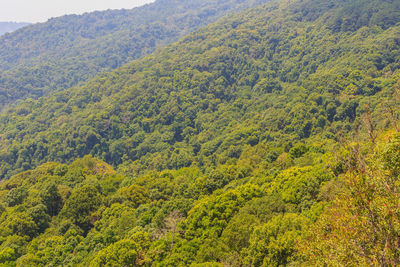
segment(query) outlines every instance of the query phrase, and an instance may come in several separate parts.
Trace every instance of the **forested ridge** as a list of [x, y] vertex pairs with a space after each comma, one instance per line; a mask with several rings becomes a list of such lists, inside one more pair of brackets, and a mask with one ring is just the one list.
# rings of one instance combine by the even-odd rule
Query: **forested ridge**
[[26, 26], [30, 24], [31, 23], [19, 22], [0, 22], [0, 35], [14, 31], [18, 29]]
[[51, 19], [44, 23], [35, 24], [8, 35], [0, 37], [0, 110], [20, 99], [35, 98], [46, 95], [50, 92], [63, 90], [94, 77], [99, 73], [113, 70], [132, 60], [153, 52], [157, 48], [162, 47], [177, 40], [184, 35], [200, 27], [210, 23], [225, 15], [264, 3], [269, 0], [207, 0], [203, 1], [189, 0], [182, 1], [174, 0], [158, 0], [153, 3], [129, 10], [112, 10], [88, 13], [81, 15], [70, 15]]
[[399, 264], [400, 211], [399, 207], [400, 117], [400, 5], [399, 1], [357, 0], [278, 0], [227, 17], [187, 35], [174, 44], [80, 85], [37, 99], [28, 99], [9, 108], [0, 115], [0, 175], [4, 180], [0, 185], [0, 263], [12, 266], [353, 266], [395, 266]]

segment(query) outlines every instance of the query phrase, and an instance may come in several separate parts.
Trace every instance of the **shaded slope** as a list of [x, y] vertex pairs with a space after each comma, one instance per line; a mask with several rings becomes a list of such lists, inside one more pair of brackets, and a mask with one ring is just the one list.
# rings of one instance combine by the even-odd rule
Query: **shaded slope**
[[36, 24], [9, 35], [0, 38], [0, 108], [19, 99], [25, 99], [29, 97], [40, 97], [54, 90], [59, 91], [73, 86], [82, 81], [92, 78], [98, 73], [112, 70], [132, 60], [150, 53], [159, 47], [175, 41], [180, 37], [227, 14], [265, 3], [268, 0], [208, 0], [204, 1], [192, 0], [179, 1], [175, 0], [159, 0], [154, 3], [129, 10], [114, 10], [89, 13], [82, 15], [72, 15], [51, 19], [45, 23]]

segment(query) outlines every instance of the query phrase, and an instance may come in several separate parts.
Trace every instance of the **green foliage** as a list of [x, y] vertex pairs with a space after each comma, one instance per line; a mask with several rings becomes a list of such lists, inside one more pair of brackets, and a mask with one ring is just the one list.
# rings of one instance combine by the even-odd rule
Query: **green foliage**
[[318, 200], [318, 196], [320, 192], [321, 185], [333, 178], [333, 174], [330, 173], [324, 168], [317, 165], [313, 167], [293, 167], [279, 173], [269, 185], [268, 191], [280, 195], [281, 199], [288, 204], [301, 210], [304, 209], [308, 209]]
[[117, 194], [130, 203], [132, 203], [134, 207], [136, 207], [148, 201], [147, 197], [148, 193], [145, 188], [144, 188], [134, 184], [129, 187], [125, 187], [118, 190]]
[[89, 266], [141, 266], [145, 264], [144, 253], [148, 248], [150, 241], [148, 234], [141, 232], [137, 232], [129, 239], [123, 239], [105, 248], [97, 253], [97, 254], [91, 262]]
[[4, 233], [4, 232], [1, 234], [12, 235], [27, 236], [32, 238], [33, 237], [38, 234], [39, 230], [39, 229], [38, 225], [34, 222], [33, 218], [28, 215], [27, 213], [23, 212], [18, 212], [13, 214], [12, 214], [8, 217], [6, 223], [5, 221], [5, 226], [8, 231]]
[[[179, 42], [82, 85], [35, 100], [21, 101], [0, 115], [0, 178], [10, 178], [0, 183], [0, 264], [30, 266], [228, 266], [398, 265], [399, 214], [398, 210], [399, 134], [391, 132], [384, 138], [378, 134], [390, 124], [398, 130], [398, 91], [400, 75], [398, 5], [395, 1], [284, 0], [274, 2], [228, 17], [185, 37]], [[213, 11], [214, 2], [185, 1], [175, 6], [178, 10], [192, 10], [182, 17], [173, 15], [186, 29], [193, 16], [204, 17], [204, 22], [247, 1], [217, 1], [219, 8]], [[94, 42], [107, 38], [119, 45], [111, 33], [113, 26], [105, 23], [92, 38]], [[63, 25], [57, 18], [42, 26]], [[152, 36], [157, 20], [145, 31]], [[113, 14], [130, 14], [137, 11], [109, 11]], [[85, 19], [97, 16], [88, 14], [75, 19]], [[342, 140], [360, 140], [354, 143], [346, 144]], [[149, 6], [154, 7], [168, 2], [161, 1]], [[75, 60], [66, 52], [60, 51], [70, 60]], [[79, 35], [72, 38], [79, 46]], [[148, 6], [137, 10], [148, 11]], [[163, 38], [162, 27], [158, 33]]]
[[90, 264], [90, 266], [137, 266], [136, 261], [138, 255], [137, 251], [137, 247], [136, 243], [130, 240], [121, 240], [114, 244], [113, 244], [106, 248], [100, 251]]
[[303, 230], [307, 224], [307, 219], [306, 219], [300, 215], [288, 213], [284, 215], [279, 215], [275, 217], [266, 224], [255, 229], [250, 239], [250, 244], [244, 258], [245, 265], [256, 266], [286, 266], [294, 252], [296, 243], [300, 238]]
[[90, 218], [91, 213], [95, 211], [99, 207], [101, 203], [101, 197], [98, 191], [94, 186], [89, 185], [85, 185], [72, 191], [71, 195], [66, 202], [62, 212], [63, 217], [70, 219], [74, 223], [81, 227], [82, 229], [87, 230], [89, 229], [91, 223]]
[[15, 258], [12, 260], [15, 260], [20, 257], [26, 253], [26, 247], [29, 240], [27, 237], [24, 237], [16, 235], [9, 235], [2, 243], [0, 249], [2, 249], [2, 251], [9, 251], [13, 250], [13, 253], [12, 253]]
[[27, 254], [18, 259], [17, 264], [20, 266], [39, 266], [43, 263], [42, 262], [38, 256], [31, 254]]
[[4, 201], [7, 205], [11, 207], [21, 204], [27, 195], [26, 189], [21, 187], [19, 188], [14, 188], [10, 190], [6, 196], [5, 195]]
[[61, 196], [57, 187], [54, 183], [46, 185], [42, 190], [41, 188], [40, 196], [47, 209], [47, 213], [51, 216], [57, 215], [58, 213], [61, 209], [63, 205], [63, 201]]
[[250, 236], [254, 229], [256, 225], [260, 224], [260, 222], [256, 216], [251, 214], [241, 213], [240, 212], [232, 218], [229, 223], [225, 228], [221, 236], [222, 239], [227, 246], [232, 250], [239, 253], [243, 248], [247, 248], [249, 246], [249, 242]]
[[[87, 81], [101, 73], [113, 70], [132, 60], [142, 57], [167, 44], [175, 42], [184, 35], [200, 27], [208, 24], [230, 13], [235, 12], [267, 2], [268, 0], [243, 1], [235, 0], [223, 0], [215, 1], [211, 0], [195, 1], [160, 0], [153, 3], [129, 10], [111, 10], [100, 12], [94, 12], [81, 15], [70, 15], [51, 19], [44, 23], [31, 25], [13, 33], [0, 37], [0, 110], [17, 100], [40, 97], [54, 91], [60, 91], [76, 85], [83, 81]], [[83, 133], [88, 146], [94, 146], [99, 138], [98, 133], [88, 130]], [[69, 98], [61, 95], [56, 98], [58, 103], [65, 103]], [[18, 112], [21, 116], [29, 111], [21, 107]], [[0, 23], [0, 35], [4, 34], [2, 28], [6, 25]], [[67, 112], [72, 111], [67, 108]]]
[[136, 226], [137, 217], [134, 209], [123, 204], [114, 203], [111, 207], [98, 210], [95, 215], [99, 217], [94, 226], [95, 231], [99, 233], [103, 234], [104, 241], [108, 244], [114, 242], [123, 237], [132, 229]]
[[222, 234], [222, 230], [226, 227], [229, 221], [235, 214], [245, 203], [253, 198], [261, 195], [261, 189], [253, 185], [248, 185], [229, 191], [220, 195], [213, 196], [204, 199], [199, 203], [188, 213], [188, 217], [183, 226], [186, 231], [186, 237], [190, 239], [195, 237], [204, 238], [219, 236]]
[[33, 220], [37, 226], [38, 227], [38, 231], [39, 233], [44, 232], [44, 231], [49, 225], [51, 219], [50, 215], [47, 214], [47, 209], [45, 205], [41, 204], [38, 205], [33, 207], [27, 210], [29, 215]]
[[308, 150], [308, 148], [303, 144], [298, 144], [290, 149], [289, 154], [291, 156], [294, 158], [298, 158], [305, 154]]
[[399, 133], [395, 133], [394, 135], [389, 137], [390, 138], [390, 142], [386, 144], [384, 151], [383, 150], [384, 169], [390, 172], [389, 176], [395, 177], [399, 177], [400, 175], [400, 164], [399, 166], [400, 158], [400, 137]]
[[6, 248], [0, 251], [0, 263], [4, 264], [15, 260], [15, 253], [14, 249], [10, 248]]

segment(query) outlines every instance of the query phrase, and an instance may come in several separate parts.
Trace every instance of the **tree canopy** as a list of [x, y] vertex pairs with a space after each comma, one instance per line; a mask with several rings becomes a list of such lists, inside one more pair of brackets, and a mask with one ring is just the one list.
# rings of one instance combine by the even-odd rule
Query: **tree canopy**
[[[400, 18], [398, 1], [357, 0], [278, 0], [229, 16], [185, 36], [180, 41], [77, 86], [39, 98], [20, 101], [0, 114], [0, 217], [0, 265], [11, 266], [323, 266], [394, 266], [399, 264], [399, 242], [400, 108]], [[184, 3], [195, 9], [199, 3], [188, 1]]]

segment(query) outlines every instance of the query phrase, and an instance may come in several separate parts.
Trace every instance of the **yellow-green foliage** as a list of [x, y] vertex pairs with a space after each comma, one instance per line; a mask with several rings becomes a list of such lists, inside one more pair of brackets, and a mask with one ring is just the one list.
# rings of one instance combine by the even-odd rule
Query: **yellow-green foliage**
[[357, 152], [357, 161], [352, 163], [357, 165], [340, 177], [342, 186], [339, 193], [328, 208], [310, 229], [307, 237], [299, 246], [299, 250], [303, 255], [304, 263], [312, 265], [345, 266], [395, 266], [399, 264], [400, 255], [398, 247], [400, 232], [400, 212], [399, 205], [400, 193], [399, 189], [400, 183], [398, 171], [400, 151], [399, 147], [400, 134], [396, 132], [388, 135], [375, 146], [367, 145], [368, 153]]

